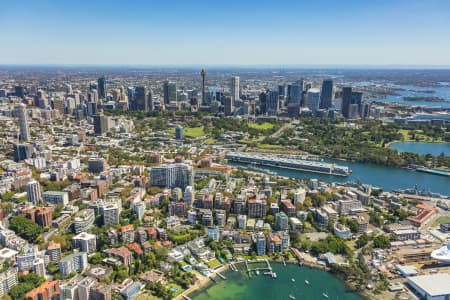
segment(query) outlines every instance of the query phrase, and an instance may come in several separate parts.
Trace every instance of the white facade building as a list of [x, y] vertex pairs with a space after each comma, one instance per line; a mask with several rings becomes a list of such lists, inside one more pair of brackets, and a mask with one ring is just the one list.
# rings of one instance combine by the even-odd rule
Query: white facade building
[[31, 181], [27, 183], [27, 188], [26, 186], [28, 201], [29, 202], [33, 204], [36, 205], [41, 201], [41, 195], [40, 186], [39, 182], [35, 180], [31, 180]]

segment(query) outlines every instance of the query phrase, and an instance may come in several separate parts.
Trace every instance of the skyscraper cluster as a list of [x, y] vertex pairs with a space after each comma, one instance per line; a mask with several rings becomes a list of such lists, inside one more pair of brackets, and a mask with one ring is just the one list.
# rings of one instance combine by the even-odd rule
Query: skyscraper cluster
[[370, 111], [367, 107], [368, 103], [363, 103], [363, 96], [362, 92], [357, 92], [352, 90], [352, 87], [343, 87], [342, 92], [342, 105], [341, 109], [342, 115], [346, 118], [352, 119], [361, 117], [362, 118], [368, 118]]

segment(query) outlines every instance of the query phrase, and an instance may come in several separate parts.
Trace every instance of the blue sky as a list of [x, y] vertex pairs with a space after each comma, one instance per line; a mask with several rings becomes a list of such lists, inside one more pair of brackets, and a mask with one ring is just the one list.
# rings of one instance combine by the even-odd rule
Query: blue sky
[[108, 0], [75, 1], [61, 0], [2, 0], [0, 4], [0, 64], [86, 64], [187, 65], [334, 65], [450, 65], [450, 1], [446, 0], [309, 0], [278, 1], [274, 0], [177, 0], [173, 1], [135, 0], [122, 1]]

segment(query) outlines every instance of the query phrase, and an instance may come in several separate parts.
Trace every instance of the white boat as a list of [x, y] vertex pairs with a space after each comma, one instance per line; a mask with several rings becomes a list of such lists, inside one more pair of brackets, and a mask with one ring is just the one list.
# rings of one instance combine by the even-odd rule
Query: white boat
[[305, 284], [309, 285], [310, 284], [308, 280], [305, 280]]
[[290, 281], [295, 282], [295, 279], [293, 278], [290, 279], [292, 280]]
[[275, 278], [273, 279], [277, 278], [277, 275], [274, 271], [272, 274], [272, 278]]
[[447, 245], [442, 247], [432, 252], [431, 255], [432, 258], [445, 263], [450, 263], [450, 244]]
[[289, 295], [289, 298], [292, 299], [296, 299], [295, 296], [291, 295]]
[[325, 293], [321, 294], [324, 296], [322, 297], [329, 298], [329, 296]]
[[255, 271], [256, 275], [259, 275], [261, 273], [259, 272], [261, 271], [257, 270]]

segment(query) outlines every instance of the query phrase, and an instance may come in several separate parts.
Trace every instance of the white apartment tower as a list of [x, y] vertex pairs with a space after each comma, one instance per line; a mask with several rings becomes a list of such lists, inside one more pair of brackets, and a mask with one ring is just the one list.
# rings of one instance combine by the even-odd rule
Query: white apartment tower
[[24, 104], [20, 104], [16, 106], [17, 114], [19, 119], [20, 133], [20, 139], [24, 141], [29, 141], [30, 135], [28, 124], [27, 111], [26, 105]]
[[40, 186], [39, 182], [35, 180], [32, 180], [27, 183], [27, 188], [26, 186], [28, 201], [29, 202], [35, 205], [39, 203], [41, 200], [41, 195]]
[[233, 76], [231, 79], [231, 85], [230, 89], [233, 102], [240, 98], [240, 77], [238, 76]]

